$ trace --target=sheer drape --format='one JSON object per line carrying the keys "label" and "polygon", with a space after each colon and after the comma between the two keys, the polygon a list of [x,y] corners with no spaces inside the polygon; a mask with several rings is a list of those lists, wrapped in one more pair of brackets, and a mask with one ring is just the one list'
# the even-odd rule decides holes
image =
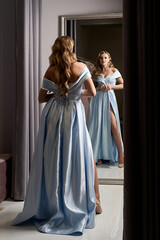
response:
{"label": "sheer drape", "polygon": [[40,68],[41,70],[40,41],[41,5],[41,0],[15,0],[16,20],[16,94],[16,104],[15,109],[16,113],[16,117],[14,120],[13,155],[13,172],[12,197],[17,200],[23,200],[25,196],[26,190],[26,186],[28,181],[30,166],[32,158],[38,129],[39,125],[39,118],[41,110],[38,101],[38,92],[40,87],[41,79],[41,75]]}
{"label": "sheer drape", "polygon": [[124,129],[125,159],[124,182],[124,240],[155,240],[160,239],[160,173],[160,159],[159,155],[160,147],[160,109],[159,104],[160,100],[159,67],[159,49],[160,37],[159,32],[160,30],[158,17],[159,13],[159,1],[153,1],[137,0],[135,1],[124,0],[123,17],[124,55]]}

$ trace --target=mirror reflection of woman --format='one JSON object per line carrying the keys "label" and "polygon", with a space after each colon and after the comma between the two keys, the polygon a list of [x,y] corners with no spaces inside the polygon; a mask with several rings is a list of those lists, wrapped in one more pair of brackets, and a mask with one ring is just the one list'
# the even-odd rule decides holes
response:
{"label": "mirror reflection of woman", "polygon": [[114,90],[118,90],[123,89],[123,79],[119,71],[114,66],[111,60],[110,54],[106,51],[101,51],[98,55],[93,78],[94,80],[97,92],[96,96],[91,98],[88,111],[87,120],[87,125],[91,139],[93,147],[96,165],[102,164],[102,160],[114,165],[118,163],[118,165],[121,169],[124,165],[123,152],[123,144],[121,132],[118,107],[116,98]]}

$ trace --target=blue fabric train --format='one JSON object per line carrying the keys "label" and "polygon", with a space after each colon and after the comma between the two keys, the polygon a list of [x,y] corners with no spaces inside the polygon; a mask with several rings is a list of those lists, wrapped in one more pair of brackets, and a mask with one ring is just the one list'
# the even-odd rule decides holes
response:
{"label": "blue fabric train", "polygon": [[95,225],[95,202],[94,179],[93,151],[89,134],[86,125],[85,114],[83,105],[81,101],[81,91],[83,82],[90,77],[90,72],[86,66],[81,73],[77,81],[69,84],[70,88],[68,97],[56,97],[58,90],[55,84],[51,81],[45,78],[43,80],[43,88],[54,92],[53,96],[44,107],[41,117],[39,130],[28,186],[23,211],[13,220],[12,225],[17,225],[28,221],[33,223],[39,231],[47,233],[64,234],[82,234],[85,228],[93,228]]}

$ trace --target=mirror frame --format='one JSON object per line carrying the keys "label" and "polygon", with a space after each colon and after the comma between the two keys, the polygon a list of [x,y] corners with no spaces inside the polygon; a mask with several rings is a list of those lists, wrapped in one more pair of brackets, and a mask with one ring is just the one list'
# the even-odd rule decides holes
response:
{"label": "mirror frame", "polygon": [[[60,16],[60,27],[59,32],[61,37],[62,36],[67,35],[67,20],[103,20],[101,21],[105,20],[105,24],[116,24],[118,19],[122,22],[123,18],[123,13],[108,13],[104,14],[96,14],[78,15],[64,15]],[[98,178],[99,184],[104,185],[123,185],[124,183],[124,179],[118,179],[112,178],[114,179],[108,178]]]}
{"label": "mirror frame", "polygon": [[80,15],[64,15],[60,16],[60,36],[66,35],[67,24],[67,20],[101,20],[105,19],[106,23],[107,21],[108,19],[108,24],[110,24],[112,19],[113,24],[114,22],[114,18],[115,20],[120,19],[120,20],[123,19],[123,14],[121,13],[107,13],[105,14],[96,14]]}

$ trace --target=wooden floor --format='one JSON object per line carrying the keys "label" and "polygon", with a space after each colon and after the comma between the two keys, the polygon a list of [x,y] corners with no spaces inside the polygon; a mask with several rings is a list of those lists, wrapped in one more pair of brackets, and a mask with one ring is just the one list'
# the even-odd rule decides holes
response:
{"label": "wooden floor", "polygon": [[114,240],[122,240],[123,218],[123,185],[100,185],[101,203],[102,203],[103,213],[99,215],[96,215],[96,227],[93,229],[89,229],[85,230],[82,236],[70,236],[47,234],[41,233],[36,230],[34,226],[15,226],[11,226],[11,222],[17,214],[21,211],[23,206],[23,202],[15,202],[10,200],[4,201],[0,204],[0,239],[3,240],[10,240],[8,239],[17,240],[48,240],[50,239],[55,240]]}

